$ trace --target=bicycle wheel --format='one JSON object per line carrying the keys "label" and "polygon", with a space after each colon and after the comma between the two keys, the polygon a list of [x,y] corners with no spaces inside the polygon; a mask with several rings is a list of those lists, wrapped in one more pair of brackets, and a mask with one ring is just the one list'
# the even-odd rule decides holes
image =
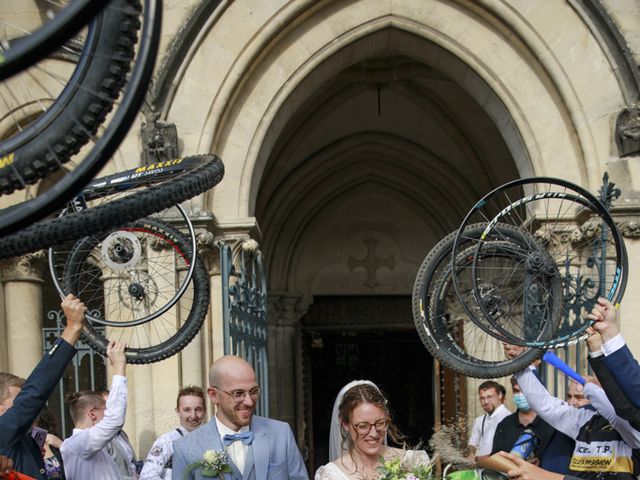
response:
{"label": "bicycle wheel", "polygon": [[0,236],[8,235],[19,229],[31,224],[62,207],[74,195],[99,171],[104,163],[109,160],[128,131],[136,116],[151,78],[160,38],[161,12],[161,0],[144,0],[144,17],[141,41],[138,46],[134,66],[121,99],[118,102],[118,107],[111,115],[105,127],[100,129],[100,135],[92,136],[90,146],[86,146],[76,158],[66,164],[67,170],[62,178],[57,180],[53,186],[36,197],[27,189],[26,200],[11,206],[0,211]]}
{"label": "bicycle wheel", "polygon": [[[451,284],[451,270],[450,255],[457,232],[452,232],[440,241],[429,253],[421,265],[413,287],[412,302],[414,322],[421,340],[430,353],[449,368],[474,378],[494,378],[508,375],[531,363],[542,355],[542,351],[535,349],[522,349],[522,353],[513,359],[506,358],[502,342],[489,335],[477,326],[476,322],[462,310],[456,307],[457,303]],[[455,267],[462,271],[466,270],[466,279],[470,279],[471,258],[467,255],[463,255],[458,260]],[[466,235],[471,238],[479,238],[485,227],[484,223],[467,227]],[[501,230],[501,237],[512,237],[520,240],[518,232],[507,227],[497,226],[496,230]],[[471,285],[467,280],[465,290],[468,296],[472,291]],[[481,316],[481,311],[474,311],[474,315]],[[515,247],[509,246],[510,251]]]}
{"label": "bicycle wheel", "polygon": [[[130,304],[136,303],[137,307],[133,311],[128,320],[119,319],[112,321],[106,316],[93,318],[89,314],[86,318],[94,323],[122,327],[145,323],[160,316],[173,307],[184,292],[192,276],[195,265],[196,239],[192,224],[184,208],[177,206],[148,218],[158,224],[177,223],[186,225],[189,234],[187,238],[191,246],[191,257],[185,258],[184,263],[189,266],[186,272],[181,272],[181,280],[178,285],[163,279],[163,272],[171,274],[172,270],[160,271],[150,276],[144,255],[148,243],[154,248],[163,246],[154,236],[154,230],[144,225],[138,225],[142,220],[138,220],[133,224],[109,231],[107,235],[87,237],[79,241],[50,248],[48,254],[50,275],[59,294],[63,299],[69,292],[65,286],[77,282],[68,275],[86,275],[82,266],[70,267],[73,258],[83,255],[77,251],[86,248],[93,263],[103,265],[103,274],[119,280],[119,297],[121,302],[127,296],[131,297]],[[103,311],[114,311],[110,308],[104,308]],[[114,272],[119,272],[119,276],[114,276]]]}
{"label": "bicycle wheel", "polygon": [[[179,278],[189,271],[193,252],[191,242],[175,228],[166,223],[145,217],[117,230],[83,238],[76,243],[67,260],[64,275],[64,289],[82,299],[89,311],[100,313],[89,317],[83,332],[88,343],[104,354],[110,338],[127,344],[126,354],[128,363],[152,363],[170,357],[186,346],[198,332],[208,310],[210,296],[208,275],[201,261],[194,254],[193,275],[191,279]],[[188,288],[180,288],[185,283]]]}
{"label": "bicycle wheel", "polygon": [[[99,179],[92,183],[96,188],[96,199],[91,201],[88,208],[36,223],[13,234],[0,238],[0,258],[7,258],[46,248],[79,238],[92,235],[95,231],[104,231],[123,225],[139,218],[147,217],[156,212],[169,208],[212,188],[222,179],[224,172],[222,161],[214,155],[199,155],[185,158],[181,163],[185,168],[181,175],[171,171],[163,176],[160,172],[153,177],[162,183],[150,186],[145,183],[138,183],[135,188],[119,191],[118,186],[125,182],[113,182],[113,189],[108,186],[109,179],[115,177],[128,179],[139,174],[136,169],[104,179]],[[101,191],[97,186],[104,184]]]}
{"label": "bicycle wheel", "polygon": [[104,4],[104,0],[74,0],[65,5],[61,2],[49,2],[48,9],[40,16],[47,19],[39,28],[28,30],[20,19],[25,18],[24,5],[20,5],[21,10],[13,13],[17,20],[12,20],[11,11],[5,13],[4,18],[0,18],[0,81],[30,66],[55,50],[74,35],[91,20]]}
{"label": "bicycle wheel", "polygon": [[[563,346],[577,341],[586,336],[585,330],[592,324],[586,317],[600,295],[615,303],[620,301],[624,292],[628,269],[626,252],[623,241],[609,213],[595,197],[580,187],[564,180],[541,177],[513,181],[495,189],[478,202],[465,218],[454,243],[452,261],[470,241],[475,245],[473,270],[474,286],[474,301],[459,299],[467,312],[472,301],[480,308],[485,325],[490,325],[489,333],[496,332],[511,343],[532,347],[547,348]],[[485,239],[497,224],[507,224],[520,231],[525,241],[521,243],[527,255],[490,268],[484,268],[480,260],[486,262],[490,255],[480,255],[488,244]],[[479,239],[467,239],[464,232],[465,225],[485,221],[485,229]],[[552,329],[548,338],[541,337],[534,332],[539,325],[550,325]],[[454,289],[458,289],[457,273],[454,268],[453,279]],[[512,278],[521,278],[521,284],[513,283]]]}
{"label": "bicycle wheel", "polygon": [[[112,0],[92,21],[84,38],[78,45],[68,44],[59,55],[60,61],[49,60],[10,79],[0,83],[0,109],[4,114],[4,123],[13,133],[5,137],[0,144],[0,193],[7,194],[33,184],[53,171],[60,169],[97,131],[111,109],[124,84],[134,56],[134,50],[140,25],[141,5],[139,0]],[[65,56],[77,58],[76,62],[63,61]],[[68,64],[74,66],[73,73],[67,74]],[[28,90],[19,86],[28,85]]]}

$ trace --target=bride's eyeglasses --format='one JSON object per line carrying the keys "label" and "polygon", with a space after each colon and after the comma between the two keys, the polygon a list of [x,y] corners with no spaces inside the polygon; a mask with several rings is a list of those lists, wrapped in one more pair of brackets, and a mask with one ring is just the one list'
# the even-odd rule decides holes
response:
{"label": "bride's eyeglasses", "polygon": [[373,426],[377,432],[381,434],[386,432],[388,428],[390,423],[388,419],[383,419],[385,420],[380,420],[372,424],[367,422],[363,422],[356,424],[352,424],[358,434],[363,436],[368,434]]}

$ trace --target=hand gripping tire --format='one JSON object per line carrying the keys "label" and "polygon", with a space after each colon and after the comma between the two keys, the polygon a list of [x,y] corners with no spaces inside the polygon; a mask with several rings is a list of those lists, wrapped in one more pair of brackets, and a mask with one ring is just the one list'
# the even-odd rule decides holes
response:
{"label": "hand gripping tire", "polygon": [[[191,242],[174,227],[149,217],[136,221],[117,231],[86,237],[76,242],[69,255],[63,275],[64,289],[82,299],[90,312],[99,312],[99,321],[92,321],[90,316],[83,331],[86,341],[104,355],[110,338],[127,343],[126,355],[128,363],[143,364],[155,362],[168,358],[183,349],[198,332],[207,313],[210,299],[209,276],[201,260],[196,256],[191,283],[172,309],[158,317],[147,315],[148,321],[128,321],[142,310],[151,315],[151,308],[160,309],[164,307],[163,283],[173,274],[178,284],[179,270],[188,268],[188,263],[192,256]],[[100,251],[113,234],[128,235],[135,241],[136,237],[141,239],[142,248],[123,263],[114,265],[104,259]],[[145,253],[150,250],[160,252],[158,257]],[[151,272],[166,272],[159,277]],[[167,268],[167,261],[176,269]],[[168,299],[174,290],[171,286]]]}
{"label": "hand gripping tire", "polygon": [[140,188],[126,196],[114,199],[108,198],[106,203],[55,218],[38,222],[13,234],[0,238],[0,259],[21,255],[62,243],[66,241],[92,235],[94,232],[108,230],[168,208],[213,188],[224,176],[224,167],[221,160],[216,155],[201,155],[184,158],[186,162],[201,163],[199,167],[188,170],[180,175],[167,176],[165,182],[145,188]]}

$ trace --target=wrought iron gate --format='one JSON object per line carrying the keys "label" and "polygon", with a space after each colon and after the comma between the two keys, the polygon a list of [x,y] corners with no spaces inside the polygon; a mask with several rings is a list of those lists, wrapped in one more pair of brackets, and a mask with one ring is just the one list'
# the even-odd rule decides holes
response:
{"label": "wrought iron gate", "polygon": [[259,415],[268,416],[268,401],[269,395],[267,345],[267,288],[261,253],[256,242],[251,240],[243,243],[238,259],[238,268],[234,265],[232,252],[230,246],[223,242],[219,242],[221,265],[223,313],[224,329],[224,353],[237,355],[247,360],[255,369],[261,389],[261,397],[256,411]]}

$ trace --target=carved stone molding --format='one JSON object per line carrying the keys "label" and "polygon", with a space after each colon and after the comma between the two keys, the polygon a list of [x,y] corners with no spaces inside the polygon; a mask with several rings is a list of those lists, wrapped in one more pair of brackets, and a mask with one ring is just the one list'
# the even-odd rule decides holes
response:
{"label": "carved stone molding", "polygon": [[640,153],[640,105],[635,103],[629,105],[621,111],[618,115],[616,123],[616,140],[620,157]]}
{"label": "carved stone molding", "polygon": [[4,260],[0,263],[1,275],[0,280],[4,282],[30,282],[43,283],[45,271],[47,264],[47,256],[44,250],[11,259]]}
{"label": "carved stone molding", "polygon": [[155,112],[147,114],[147,119],[141,125],[140,130],[142,145],[142,154],[143,164],[147,165],[158,162],[171,160],[179,157],[178,144],[178,136],[175,124],[159,121],[159,114]]}
{"label": "carved stone molding", "polygon": [[284,327],[294,327],[306,313],[307,307],[303,299],[303,295],[299,294],[286,293],[284,294],[270,294],[268,297],[268,310],[267,321],[269,326]]}
{"label": "carved stone molding", "polygon": [[627,238],[636,239],[640,238],[640,221],[632,220],[624,221],[617,224],[620,231],[623,237]]}

